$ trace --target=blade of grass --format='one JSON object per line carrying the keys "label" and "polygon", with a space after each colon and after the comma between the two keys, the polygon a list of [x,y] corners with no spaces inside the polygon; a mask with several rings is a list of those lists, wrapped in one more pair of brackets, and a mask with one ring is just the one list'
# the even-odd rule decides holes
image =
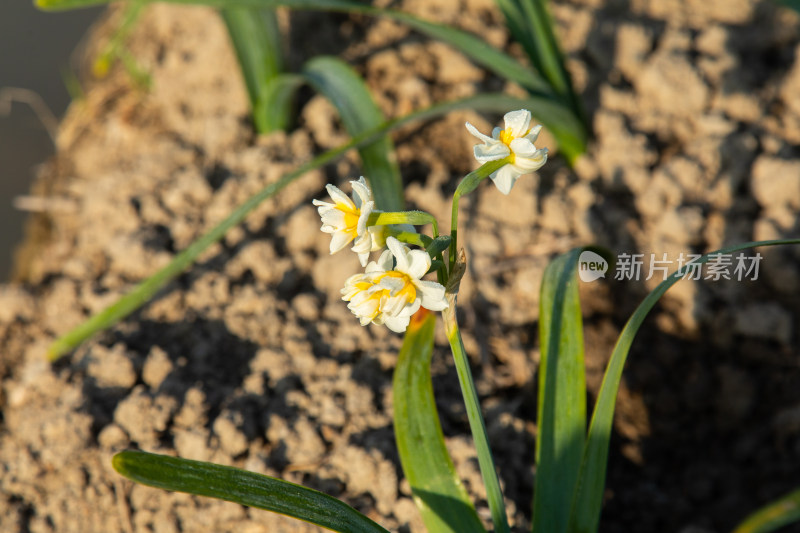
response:
{"label": "blade of grass", "polygon": [[422,308],[412,319],[407,329],[403,345],[399,353],[393,379],[394,417],[395,436],[403,470],[410,484],[414,498],[429,533],[485,533],[478,515],[456,473],[450,456],[445,445],[434,398],[430,370],[430,364],[433,350],[436,315]]}
{"label": "blade of grass", "polygon": [[253,111],[254,122],[258,133],[265,133],[285,129],[289,121],[290,106],[276,107],[267,97],[272,94],[265,89],[283,70],[280,35],[274,8],[254,8],[228,7],[219,11],[227,27],[243,75]]}
{"label": "blade of grass", "polygon": [[[315,10],[359,13],[376,16],[385,16],[403,22],[418,31],[460,49],[477,63],[494,72],[503,78],[516,82],[529,90],[547,93],[551,91],[546,81],[540,75],[521,64],[506,54],[490,46],[472,34],[446,26],[430,22],[400,11],[376,7],[366,3],[354,0],[166,0],[175,3],[206,5],[218,8],[240,7],[263,8],[272,8],[280,6],[301,10]],[[57,10],[72,9],[107,3],[113,0],[35,0],[36,7],[47,10]]]}
{"label": "blade of grass", "polygon": [[536,454],[536,471],[533,506],[533,531],[537,533],[564,533],[568,521],[571,503],[583,452],[586,427],[586,401],[582,320],[576,272],[582,247],[555,258],[546,268],[541,288],[539,328],[541,359],[539,373]]}
{"label": "blade of grass", "polygon": [[343,502],[324,493],[275,478],[231,467],[138,451],[125,451],[115,455],[112,460],[113,467],[120,474],[138,483],[162,489],[215,498],[282,514],[342,533],[389,533],[385,529]]}
{"label": "blade of grass", "polygon": [[333,161],[351,149],[371,143],[388,132],[411,122],[433,118],[455,110],[468,108],[499,112],[529,104],[536,105],[536,100],[523,100],[503,95],[486,94],[479,96],[438,104],[386,122],[355,137],[351,141],[318,156],[289,173],[276,182],[268,185],[245,202],[219,224],[180,253],[167,265],[137,285],[128,293],[109,306],[54,341],[48,349],[47,358],[53,361],[72,350],[93,335],[111,327],[148,302],[165,285],[193,263],[206,248],[223,237],[228,230],[241,222],[249,212],[265,200],[275,195],[286,186],[307,172]]}
{"label": "blade of grass", "polygon": [[[304,67],[303,73],[314,88],[329,99],[337,109],[344,125],[352,137],[363,132],[381,125],[386,119],[375,103],[363,79],[346,63],[338,58],[327,56],[319,56],[307,62]],[[394,152],[394,145],[389,137],[384,136],[359,148],[364,174],[369,181],[374,195],[377,208],[386,211],[400,211],[404,204],[402,181]]]}
{"label": "blade of grass", "polygon": [[[591,420],[577,485],[573,498],[568,531],[572,533],[594,533],[598,528],[604,490],[607,461],[616,397],[625,362],[634,338],[648,313],[667,290],[681,279],[687,270],[685,266],[673,274],[660,284],[645,298],[632,315],[621,332],[608,364],[597,399]],[[713,254],[727,254],[759,246],[772,246],[786,244],[800,244],[800,239],[780,240],[752,242],[729,247],[701,256],[693,264],[705,264]]]}
{"label": "blade of grass", "polygon": [[800,488],[768,504],[751,514],[740,524],[736,528],[732,533],[768,533],[795,522],[800,521]]}

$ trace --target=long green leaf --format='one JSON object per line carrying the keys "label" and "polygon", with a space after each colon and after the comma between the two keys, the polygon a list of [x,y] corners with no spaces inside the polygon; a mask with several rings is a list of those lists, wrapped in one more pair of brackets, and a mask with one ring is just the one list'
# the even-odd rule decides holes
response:
{"label": "long green leaf", "polygon": [[533,508],[533,531],[537,533],[564,533],[568,521],[571,503],[583,452],[586,428],[586,401],[582,321],[576,270],[583,247],[560,256],[549,264],[545,271],[541,288],[539,330],[541,360],[539,368],[539,377],[536,454],[536,471]]}
{"label": "long green leaf", "polygon": [[254,8],[228,7],[219,11],[225,23],[240,65],[251,103],[256,130],[261,134],[283,129],[287,126],[291,110],[290,106],[277,107],[267,97],[273,94],[267,87],[281,74],[283,67],[280,35],[274,8]]}
{"label": "long green leaf", "polygon": [[[238,7],[250,7],[271,8],[282,6],[300,10],[316,10],[361,13],[376,16],[384,16],[398,20],[421,32],[459,48],[476,62],[504,78],[518,83],[529,90],[545,93],[552,93],[547,83],[540,75],[521,64],[506,54],[490,46],[472,34],[442,25],[430,22],[400,11],[375,7],[367,3],[351,0],[167,0],[173,3],[201,4],[219,8]],[[40,9],[53,10],[71,9],[106,3],[113,0],[34,0]]]}
{"label": "long green leaf", "polygon": [[546,4],[546,0],[494,0],[503,13],[512,36],[521,44],[536,71],[540,73],[547,81],[552,90],[571,108],[588,130],[587,120],[582,102],[576,93],[554,30],[555,26]]}
{"label": "long green leaf", "polygon": [[430,372],[430,364],[433,350],[436,315],[423,309],[414,316],[407,329],[403,345],[399,353],[393,379],[394,421],[395,436],[403,471],[411,486],[415,502],[430,533],[456,533],[485,532],[478,515],[456,473],[450,456],[446,448],[435,404]]}
{"label": "long green leaf", "polygon": [[800,488],[772,502],[751,514],[740,524],[736,528],[732,533],[768,533],[795,522],[800,521]]}
{"label": "long green leaf", "polygon": [[[167,265],[150,277],[138,284],[128,293],[109,306],[54,341],[48,349],[47,356],[52,361],[72,350],[93,335],[111,327],[151,300],[158,291],[192,264],[200,254],[212,244],[222,238],[228,230],[237,225],[255,208],[263,201],[270,198],[305,173],[333,161],[351,149],[369,144],[389,132],[410,122],[433,118],[458,109],[478,109],[497,112],[521,107],[538,105],[536,99],[519,99],[503,95],[486,94],[479,96],[438,104],[386,122],[358,136],[341,146],[324,153],[265,187],[238,207],[233,213],[181,252]],[[551,112],[559,108],[549,108],[545,110]],[[548,115],[551,119],[557,115]]]}
{"label": "long green leaf", "polygon": [[506,25],[515,41],[521,44],[523,48],[526,52],[534,47],[529,29],[522,10],[515,0],[495,0],[495,3],[503,14],[506,21]]}
{"label": "long green leaf", "polygon": [[533,47],[526,50],[534,66],[549,82],[556,92],[563,95],[568,93],[570,86],[569,77],[564,66],[564,59],[554,32],[555,26],[545,4],[545,0],[516,0],[519,10],[524,14],[526,22],[525,26]]}
{"label": "long green leaf", "polygon": [[[640,304],[626,324],[622,331],[610,358],[597,399],[590,425],[577,486],[573,500],[568,531],[572,533],[594,533],[598,527],[604,489],[609,444],[611,433],[616,397],[624,365],[634,338],[648,313],[664,293],[684,276],[689,267],[684,267],[659,284]],[[800,244],[800,239],[788,239],[745,243],[725,248],[702,256],[692,263],[705,264],[714,254],[727,254],[759,246],[770,246],[786,244]]]}
{"label": "long green leaf", "polygon": [[[385,117],[373,100],[364,80],[346,63],[338,58],[327,56],[319,56],[306,63],[303,70],[304,74],[314,88],[329,99],[337,109],[347,131],[354,136],[379,126],[385,122]],[[404,204],[402,181],[394,152],[393,142],[387,137],[383,137],[359,148],[365,175],[370,182],[375,199],[377,208],[386,211],[400,211]]]}
{"label": "long green leaf", "polygon": [[324,493],[275,478],[231,467],[138,451],[125,451],[115,455],[111,462],[116,471],[133,481],[153,487],[225,500],[286,515],[341,533],[389,533],[385,529],[343,502]]}

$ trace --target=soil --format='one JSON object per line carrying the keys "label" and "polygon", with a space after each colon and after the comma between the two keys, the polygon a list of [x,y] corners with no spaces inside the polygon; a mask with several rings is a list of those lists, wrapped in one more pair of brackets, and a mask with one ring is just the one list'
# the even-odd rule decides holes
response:
{"label": "soil", "polygon": [[[48,343],[109,303],[161,266],[260,187],[347,138],[328,102],[306,90],[298,103],[297,123],[290,133],[256,137],[248,118],[248,102],[223,25],[212,11],[200,7],[148,6],[128,45],[153,82],[149,91],[136,86],[122,70],[88,84],[85,100],[73,103],[61,126],[57,154],[41,171],[34,193],[46,197],[52,209],[30,222],[28,243],[18,256],[16,280],[0,287],[0,403],[0,531],[36,532],[318,531],[288,518],[231,504],[133,485],[112,471],[109,458],[118,450],[137,448],[237,466],[311,486],[343,499],[393,531],[424,531],[401,472],[393,439],[391,376],[401,337],[377,326],[361,327],[337,296],[344,280],[359,268],[354,254],[331,255],[310,200],[322,197],[326,181],[346,186],[361,173],[356,154],[304,177],[264,204],[140,311],[51,367],[43,358]],[[545,131],[540,139],[552,157],[536,177],[523,177],[507,198],[487,184],[463,202],[463,230],[470,266],[460,297],[460,316],[515,532],[530,529],[536,411],[538,290],[544,267],[555,255],[581,244],[598,243],[618,254],[700,253],[743,241],[799,236],[800,226],[800,19],[774,3],[743,0],[574,0],[551,5],[570,67],[594,125],[590,153],[570,170]],[[800,252],[799,248],[763,249],[758,280],[681,281],[650,316],[633,346],[618,399],[601,532],[726,532],[752,510],[800,485]],[[282,13],[292,70],[314,55],[334,52],[362,72],[386,116],[396,116],[432,103],[507,86],[441,43],[432,42],[390,21],[338,14]],[[394,136],[410,205],[446,219],[457,178],[474,168],[466,119],[487,132],[501,117],[459,111],[439,120],[407,127]],[[582,284],[590,405],[617,334],[642,297],[659,281],[616,281],[610,273],[604,281]],[[488,515],[453,364],[440,330],[434,360],[434,383],[449,450],[485,521]],[[478,33],[492,44],[518,55],[491,0],[403,0],[396,7]],[[87,58],[109,37],[118,11],[95,30]]]}

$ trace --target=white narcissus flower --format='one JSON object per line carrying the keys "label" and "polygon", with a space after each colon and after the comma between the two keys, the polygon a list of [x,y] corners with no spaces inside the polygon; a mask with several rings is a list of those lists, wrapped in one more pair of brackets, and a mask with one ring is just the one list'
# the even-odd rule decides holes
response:
{"label": "white narcissus flower", "polygon": [[[404,332],[409,324],[410,318],[421,306],[433,311],[440,311],[448,307],[444,287],[437,282],[421,280],[431,266],[430,256],[424,250],[411,250],[393,237],[387,237],[386,242],[389,249],[382,254],[377,262],[371,262],[367,267],[365,273],[352,276],[346,282],[342,290],[343,300],[348,301],[348,308],[359,318],[362,325],[370,323],[383,324],[394,332]],[[397,264],[392,269],[393,262]]]}
{"label": "white narcissus flower", "polygon": [[499,160],[511,155],[512,159],[510,164],[504,166],[490,176],[497,187],[503,194],[509,194],[515,182],[521,175],[533,172],[545,164],[547,157],[547,148],[537,149],[534,144],[541,130],[541,124],[530,128],[531,114],[528,110],[520,110],[507,113],[504,117],[504,129],[495,127],[490,137],[481,133],[471,124],[467,121],[466,126],[469,132],[485,144],[474,145],[474,156],[482,164],[491,161]]}
{"label": "white narcissus flower", "polygon": [[375,204],[370,190],[363,176],[359,180],[350,182],[354,193],[352,200],[337,187],[331,184],[326,185],[327,191],[334,203],[313,200],[313,205],[317,206],[322,222],[321,231],[332,234],[329,253],[333,254],[345,248],[351,241],[355,241],[352,248],[358,255],[362,266],[366,265],[370,251],[381,250],[384,246],[383,228],[375,226],[368,228],[367,223],[370,215],[374,210]]}

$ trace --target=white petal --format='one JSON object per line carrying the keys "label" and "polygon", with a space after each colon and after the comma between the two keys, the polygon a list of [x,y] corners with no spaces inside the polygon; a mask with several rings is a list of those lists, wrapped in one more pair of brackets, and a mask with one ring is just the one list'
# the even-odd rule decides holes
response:
{"label": "white petal", "polygon": [[334,200],[335,204],[342,204],[346,205],[352,209],[356,207],[352,200],[343,192],[337,187],[331,184],[326,185],[326,189],[331,198]]}
{"label": "white petal", "polygon": [[325,202],[321,202],[316,200],[313,200],[314,205],[317,206],[318,213],[320,217],[324,217],[327,212],[334,211],[339,211],[334,207],[336,205]]}
{"label": "white petal", "polygon": [[358,282],[362,281],[364,277],[363,274],[357,274],[350,276],[345,282],[345,286],[340,291],[343,300],[348,301],[354,297],[361,290],[356,286]]}
{"label": "white petal", "polygon": [[[367,267],[366,272],[385,272],[392,269],[393,265],[393,255],[390,250],[385,250],[381,255],[376,263],[372,263]],[[370,267],[374,264],[374,267],[371,271]]]}
{"label": "white petal", "polygon": [[500,133],[504,130],[503,129],[499,127],[495,127],[492,131],[492,136],[494,140],[499,140]]}
{"label": "white petal", "polygon": [[321,214],[321,219],[323,224],[332,226],[338,228],[345,228],[345,213],[337,209],[331,209]]}
{"label": "white petal", "polygon": [[406,314],[402,315],[403,310],[409,304],[405,296],[396,296],[394,297],[389,297],[381,306],[381,312],[383,312],[385,316],[409,316]]}
{"label": "white petal", "polygon": [[421,295],[421,306],[433,311],[440,311],[448,307],[448,304],[445,295],[445,287],[437,282],[422,280],[415,283],[415,286]]}
{"label": "white petal", "polygon": [[368,303],[374,306],[376,310],[380,302],[380,299],[373,296],[369,290],[361,290],[356,293],[350,300],[350,304],[348,307],[352,309],[354,308],[358,308]]}
{"label": "white petal", "polygon": [[386,316],[382,319],[385,326],[389,329],[394,332],[401,333],[405,332],[407,328],[410,321],[410,317],[392,317]]}
{"label": "white petal", "polygon": [[547,162],[547,149],[545,148],[536,151],[532,157],[523,157],[517,156],[513,166],[522,174],[529,173],[539,169]]}
{"label": "white petal", "polygon": [[537,150],[533,143],[525,138],[516,138],[510,142],[510,147],[512,151],[516,156],[525,157],[532,157],[536,154]]}
{"label": "white petal", "polygon": [[348,307],[356,316],[363,317],[369,317],[370,319],[376,315],[378,311],[378,307],[379,301],[375,298],[369,298],[358,303],[354,300],[349,303]]}
{"label": "white petal", "polygon": [[506,195],[510,193],[511,189],[521,174],[515,170],[512,165],[505,165],[498,171],[491,176],[492,181],[494,182],[500,192]]}
{"label": "white petal", "polygon": [[367,265],[365,270],[365,274],[368,274],[376,272],[383,272],[383,271],[374,260]]}
{"label": "white petal", "polygon": [[404,272],[414,279],[419,279],[427,273],[431,265],[431,259],[427,252],[420,250],[413,250],[408,254],[409,262],[409,268]]}
{"label": "white petal", "polygon": [[507,156],[511,153],[509,149],[505,144],[498,141],[493,141],[492,144],[475,145],[473,149],[474,155],[477,160],[482,163],[501,159]]}
{"label": "white petal", "polygon": [[504,117],[504,120],[506,129],[510,128],[514,137],[523,137],[528,130],[531,118],[531,113],[527,110],[518,110],[507,113]]}
{"label": "white petal", "polygon": [[378,286],[383,289],[387,290],[393,295],[400,291],[404,288],[406,284],[404,280],[396,277],[390,276],[385,276],[378,282]]}
{"label": "white petal", "polygon": [[[352,251],[358,254],[369,253],[371,249],[371,240],[370,235],[366,234],[356,238],[352,247]],[[362,266],[366,266],[365,262]]]}
{"label": "white petal", "polygon": [[407,272],[409,265],[407,255],[407,247],[401,243],[396,238],[389,236],[386,241],[387,246],[394,256],[396,261],[396,270],[403,272]]}
{"label": "white petal", "polygon": [[374,207],[374,202],[369,201],[364,203],[361,209],[357,225],[357,235],[363,235],[367,234],[367,223],[370,215]]}
{"label": "white petal", "polygon": [[537,125],[532,128],[524,138],[528,139],[529,140],[533,143],[536,141],[542,128],[542,125]]}
{"label": "white petal", "polygon": [[494,141],[493,138],[483,134],[479,131],[471,123],[467,122],[465,124],[467,129],[472,135],[485,143],[490,143]]}
{"label": "white petal", "polygon": [[312,199],[312,204],[319,207],[318,211],[321,213],[323,210],[322,208],[332,209],[335,208],[335,205],[328,202],[320,201],[321,200]]}
{"label": "white petal", "polygon": [[363,176],[361,176],[359,180],[355,181],[351,181],[352,189],[354,193],[354,197],[356,205],[360,206],[372,200],[371,192]]}
{"label": "white petal", "polygon": [[410,305],[406,305],[399,313],[393,316],[402,317],[409,317],[418,311],[421,305],[421,298],[416,298]]}
{"label": "white petal", "polygon": [[338,231],[333,233],[332,232],[332,236],[330,246],[330,253],[333,254],[345,248],[352,239],[351,235],[347,233]]}

